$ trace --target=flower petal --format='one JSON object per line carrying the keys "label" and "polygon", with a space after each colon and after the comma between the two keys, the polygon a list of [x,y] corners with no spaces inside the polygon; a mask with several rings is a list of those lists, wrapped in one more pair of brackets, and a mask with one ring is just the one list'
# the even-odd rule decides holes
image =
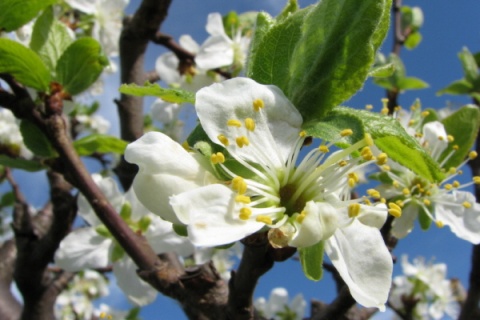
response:
{"label": "flower petal", "polygon": [[211,36],[222,35],[226,35],[224,28],[223,21],[221,14],[217,12],[213,13],[210,13],[207,18],[207,21],[206,30]]}
{"label": "flower petal", "polygon": [[[281,169],[290,155],[301,130],[302,118],[299,112],[276,86],[259,84],[249,78],[235,78],[198,90],[196,97],[196,109],[201,123],[208,136],[214,143],[221,144],[218,135],[224,135],[231,143],[227,148],[230,153],[248,161]],[[250,142],[249,146],[240,147],[235,144],[236,138],[244,135]],[[250,132],[243,123],[247,118],[251,118],[255,124],[255,129]],[[241,127],[231,127],[226,125],[229,120],[240,121]],[[264,107],[255,112],[253,103],[260,100]]]}
{"label": "flower petal", "polygon": [[203,43],[195,57],[195,61],[198,67],[205,70],[213,69],[218,68],[225,66],[231,65],[234,60],[234,52],[232,44],[233,44],[232,40],[228,36],[224,35],[216,35],[210,37]]}
{"label": "flower petal", "polygon": [[244,221],[234,216],[239,211],[238,204],[234,202],[235,193],[226,186],[219,184],[211,185],[185,192],[172,197],[170,202],[176,213],[181,216],[188,216],[189,220],[188,231],[189,237],[193,244],[197,246],[217,246],[231,243],[241,239],[257,231],[262,228],[265,224],[250,220]]}
{"label": "flower petal", "polygon": [[181,80],[181,76],[178,71],[179,60],[175,54],[169,52],[159,56],[156,61],[155,65],[155,69],[158,74],[162,80],[168,84],[179,84]]}
{"label": "flower petal", "polygon": [[109,250],[113,240],[101,236],[92,228],[82,228],[74,231],[67,235],[61,242],[58,250],[55,255],[55,263],[64,270],[73,272],[88,268],[102,268],[108,266],[109,260]]}
{"label": "flower petal", "polygon": [[199,51],[200,47],[196,41],[189,35],[183,35],[179,37],[179,45],[188,51],[193,54],[195,54]]}
{"label": "flower petal", "polygon": [[[449,226],[454,234],[458,237],[474,244],[480,244],[480,205],[476,203],[475,196],[469,192],[457,191],[453,194],[449,194],[442,197],[442,203],[435,206],[436,212],[436,218],[444,224]],[[462,205],[465,201],[472,205],[470,208],[466,208]]]}
{"label": "flower petal", "polygon": [[431,153],[431,155],[434,159],[438,159],[442,153],[448,146],[447,134],[445,130],[444,126],[441,122],[437,121],[433,121],[428,123],[423,126],[423,136],[422,140],[423,142]]}
{"label": "flower petal", "polygon": [[169,204],[169,200],[170,196],[208,184],[214,180],[213,175],[203,168],[197,160],[177,143],[167,136],[158,132],[149,132],[136,141],[128,145],[125,154],[125,159],[129,162],[139,165],[139,171],[136,176],[133,185],[134,190],[138,198],[147,209],[154,213],[159,215],[164,219],[173,223],[188,223],[188,217],[181,217],[176,215]]}
{"label": "flower petal", "polygon": [[386,309],[384,305],[387,300],[391,284],[393,265],[391,256],[385,245],[378,229],[366,226],[355,219],[348,227],[338,229],[332,237],[326,241],[325,249],[327,254],[344,281],[347,285],[353,297],[357,302],[366,307],[377,307],[382,311]]}
{"label": "flower petal", "polygon": [[152,217],[150,225],[145,235],[148,242],[157,254],[171,252],[175,252],[179,255],[183,257],[191,255],[194,251],[194,247],[188,238],[177,235],[173,230],[173,224],[158,217]]}
{"label": "flower petal", "polygon": [[392,224],[392,235],[400,239],[405,237],[410,233],[414,226],[415,220],[417,219],[419,210],[418,205],[413,202],[411,202],[406,204],[402,210],[402,214],[399,218],[395,218]]}
{"label": "flower petal", "polygon": [[113,270],[118,285],[122,290],[131,302],[138,306],[144,306],[154,301],[158,292],[147,283],[140,279],[136,272],[137,267],[131,259],[132,258],[126,257],[113,264]]}

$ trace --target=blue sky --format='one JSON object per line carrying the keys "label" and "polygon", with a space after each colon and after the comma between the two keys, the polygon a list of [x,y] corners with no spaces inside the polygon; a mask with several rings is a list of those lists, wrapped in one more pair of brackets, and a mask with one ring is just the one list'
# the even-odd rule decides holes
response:
{"label": "blue sky", "polygon": [[[465,46],[473,52],[480,51],[480,30],[478,22],[480,1],[420,0],[418,1],[404,1],[404,5],[419,6],[424,10],[425,22],[422,29],[423,41],[418,48],[412,51],[403,50],[401,56],[406,66],[408,75],[418,77],[430,84],[430,88],[418,91],[412,91],[400,97],[400,104],[407,108],[417,97],[421,100],[424,107],[440,108],[452,103],[459,106],[470,102],[468,98],[463,97],[445,96],[438,97],[435,93],[452,81],[462,77],[461,66],[456,54]],[[226,13],[232,10],[239,12],[254,10],[264,10],[275,16],[287,1],[278,0],[173,0],[167,19],[161,31],[171,35],[176,39],[183,34],[189,34],[200,43],[207,37],[205,26],[207,15],[212,12]],[[422,232],[418,226],[409,237],[400,241],[394,253],[399,257],[407,252],[411,258],[420,255],[448,264],[448,275],[460,279],[465,286],[468,279],[471,244],[454,237],[448,228],[440,229],[433,228],[428,232]],[[255,296],[268,296],[272,287],[281,286],[288,288],[291,298],[302,291],[307,302],[313,298],[328,301],[334,298],[335,290],[327,272],[321,282],[313,282],[304,278],[297,260],[276,264],[271,272],[261,278]],[[143,319],[185,319],[184,315],[173,300],[159,296],[155,303],[142,309]],[[31,201],[37,206],[42,206],[45,195],[42,182],[44,173],[31,174],[16,171],[17,181],[26,188],[24,192],[33,195]],[[350,100],[343,104],[360,109],[367,104],[373,104],[378,111],[381,107],[380,99],[384,96],[384,90],[367,81],[365,87]],[[102,98],[102,113],[110,119],[116,119],[115,107],[112,101],[117,96],[118,80],[111,78],[106,87],[106,93]],[[155,60],[165,49],[151,45],[147,52],[146,69],[153,69]],[[125,300],[121,294],[114,294],[110,300],[119,309],[128,308]],[[391,51],[391,33],[382,47],[382,52],[387,53]],[[139,6],[140,0],[132,0],[126,11],[131,13]],[[301,7],[314,2],[299,0]],[[112,132],[118,133],[118,124],[113,124]],[[395,273],[399,273],[399,266],[395,266]]]}

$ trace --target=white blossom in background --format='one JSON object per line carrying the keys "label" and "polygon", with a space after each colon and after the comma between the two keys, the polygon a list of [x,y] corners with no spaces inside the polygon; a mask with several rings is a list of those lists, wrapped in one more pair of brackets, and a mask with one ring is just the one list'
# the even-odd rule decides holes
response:
{"label": "white blossom in background", "polygon": [[[87,268],[104,268],[111,265],[118,285],[132,303],[142,306],[151,303],[155,298],[158,292],[138,277],[136,271],[137,267],[127,254],[113,240],[112,236],[96,216],[84,196],[79,196],[78,203],[79,210],[78,214],[91,226],[74,230],[61,242],[55,256],[55,261],[57,265],[67,271],[77,271]],[[132,189],[124,195],[121,194],[115,181],[111,178],[103,178],[96,174],[92,177],[117,211],[122,213],[122,218],[137,232],[142,232],[156,253],[176,252],[181,256],[186,256],[193,253],[193,247],[188,240],[177,235],[173,230],[171,224],[148,212],[138,201]]]}
{"label": "white blossom in background", "polygon": [[179,119],[179,115],[182,108],[182,106],[178,104],[166,102],[160,99],[156,99],[150,107],[150,114],[153,120],[158,122],[162,124],[161,128],[163,133],[164,133],[176,141],[180,141],[183,135],[184,122]]}
{"label": "white blossom in background", "polygon": [[[392,270],[392,260],[378,229],[383,225],[388,212],[384,204],[372,205],[368,199],[350,199],[350,191],[358,181],[357,169],[376,161],[383,163],[386,159],[385,153],[375,160],[369,147],[372,139],[368,136],[347,149],[328,155],[329,149],[336,141],[316,147],[297,165],[300,150],[306,138],[301,128],[303,120],[298,111],[277,87],[261,85],[248,78],[235,78],[203,89],[196,94],[196,110],[203,128],[211,141],[227,150],[231,161],[221,152],[212,153],[209,159],[191,149],[187,150],[160,132],[150,132],[128,146],[125,153],[126,160],[139,166],[133,185],[140,201],[153,212],[174,223],[187,225],[189,238],[195,245],[209,247],[232,243],[258,231],[267,230],[270,243],[275,247],[307,247],[325,240],[325,251],[349,287],[354,297],[361,305],[383,309],[388,295]],[[361,157],[351,158],[350,153],[361,149]],[[351,129],[341,131],[338,138],[352,134]]]}
{"label": "white blossom in background", "polygon": [[264,318],[278,320],[301,320],[305,316],[306,302],[301,293],[297,294],[289,303],[288,291],[284,288],[279,287],[272,289],[268,302],[263,296],[254,301],[254,307]]}
{"label": "white blossom in background", "polygon": [[74,118],[78,121],[79,125],[78,132],[88,131],[87,130],[93,133],[106,134],[110,128],[111,124],[107,119],[100,115],[95,114],[91,115],[81,114],[83,115],[78,115]]}
{"label": "white blossom in background", "polygon": [[220,13],[212,13],[208,15],[206,30],[210,35],[201,46],[196,54],[195,61],[198,67],[204,69],[214,69],[234,65],[234,69],[241,69],[244,67],[250,42],[250,37],[242,36],[241,30],[236,31],[233,39],[228,36],[225,31],[222,17]]}
{"label": "white blossom in background", "polygon": [[194,257],[194,261],[196,265],[203,264],[212,261],[217,271],[221,276],[225,280],[229,280],[235,263],[239,261],[242,255],[242,245],[237,242],[232,247],[225,249],[213,248],[201,247],[195,249]]}
{"label": "white blossom in background", "polygon": [[452,289],[452,282],[446,278],[447,265],[442,263],[436,264],[430,263],[426,263],[423,258],[414,259],[412,264],[408,262],[408,258],[405,254],[401,259],[402,265],[403,275],[394,277],[392,290],[389,299],[391,305],[396,311],[405,312],[405,307],[404,303],[415,306],[412,314],[414,319],[442,319],[445,315],[455,319],[458,315],[460,306]]}
{"label": "white blossom in background", "polygon": [[19,127],[19,122],[10,110],[2,108],[0,108],[0,154],[5,154],[9,156],[16,157],[20,156],[21,157],[29,159],[33,156],[32,152],[25,146]]}
{"label": "white blossom in background", "polygon": [[98,272],[90,270],[86,270],[76,274],[69,284],[67,288],[60,293],[55,303],[55,314],[58,319],[79,319],[90,320],[95,312],[95,308],[93,304],[93,300],[109,295],[108,284],[108,280]]}

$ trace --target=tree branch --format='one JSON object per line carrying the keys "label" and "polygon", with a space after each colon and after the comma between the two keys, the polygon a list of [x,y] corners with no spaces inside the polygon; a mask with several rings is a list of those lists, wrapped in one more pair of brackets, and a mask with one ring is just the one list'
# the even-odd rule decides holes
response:
{"label": "tree branch", "polygon": [[0,246],[0,319],[10,320],[14,320],[18,319],[21,313],[22,307],[21,305],[13,295],[11,291],[11,283],[12,285],[16,258],[16,248],[14,240],[12,239],[7,241]]}

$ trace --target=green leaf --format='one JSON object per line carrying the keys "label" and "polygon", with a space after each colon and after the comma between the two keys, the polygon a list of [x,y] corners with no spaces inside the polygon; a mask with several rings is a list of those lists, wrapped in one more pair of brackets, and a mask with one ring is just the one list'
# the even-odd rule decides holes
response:
{"label": "green leaf", "polygon": [[15,202],[15,196],[13,192],[11,191],[3,194],[0,200],[0,208],[12,206]]}
{"label": "green leaf", "polygon": [[[421,229],[425,231],[429,229],[431,225],[432,221],[432,220],[428,214],[426,212],[423,206],[419,205],[415,203],[407,204],[408,205],[416,205],[418,208],[418,213],[419,211],[418,218],[418,219]],[[432,206],[429,206],[429,208],[430,212],[434,212]]]}
{"label": "green leaf", "polygon": [[370,70],[368,76],[372,77],[381,78],[392,76],[395,70],[395,67],[393,63],[388,63],[386,64],[377,66],[373,66]]}
{"label": "green leaf", "polygon": [[45,169],[45,166],[44,166],[40,163],[36,161],[23,159],[21,158],[12,158],[5,155],[0,155],[0,165],[8,167],[13,168],[19,169],[31,172],[35,172],[38,171]]}
{"label": "green leaf", "polygon": [[52,4],[56,3],[58,0],[2,0],[0,3],[0,31],[4,31],[8,32],[13,31],[19,28],[34,18],[45,8]]}
{"label": "green leaf", "polygon": [[397,84],[397,88],[401,90],[412,90],[428,88],[429,86],[428,84],[420,79],[413,77],[405,77],[401,79],[400,79]]}
{"label": "green leaf", "polygon": [[[336,144],[341,147],[344,148],[364,138],[365,134],[362,121],[359,120],[358,117],[347,114],[333,115],[326,114],[328,115],[318,122],[312,122],[303,128],[308,135],[328,141],[338,141]],[[345,129],[351,129],[354,133],[349,136],[341,138],[340,132]]]}
{"label": "green leaf", "polygon": [[55,71],[57,61],[65,50],[72,42],[73,40],[69,34],[66,25],[55,19],[53,11],[53,6],[45,10],[41,16],[37,19],[33,28],[32,36],[30,44],[30,48],[37,53],[53,74]]}
{"label": "green leaf", "polygon": [[410,169],[417,174],[431,181],[442,181],[444,175],[438,165],[417,142],[416,139],[410,136],[396,119],[376,113],[344,107],[338,107],[331,112],[328,116],[337,117],[348,115],[356,118],[362,122],[365,133],[371,134],[376,146],[388,155],[393,160]]}
{"label": "green leaf", "polygon": [[27,120],[22,120],[20,124],[20,131],[22,135],[25,145],[36,155],[42,157],[48,158],[52,158],[58,156],[58,155],[45,134],[33,123]]}
{"label": "green leaf", "polygon": [[294,13],[295,12],[299,9],[298,1],[296,0],[288,0],[287,4],[282,11],[276,18],[277,21],[279,21],[283,20],[289,16],[289,15]]}
{"label": "green leaf", "polygon": [[440,158],[440,162],[453,151],[453,146],[458,145],[459,149],[453,154],[443,166],[444,168],[448,169],[451,167],[456,167],[463,162],[470,150],[477,136],[480,124],[480,112],[477,106],[473,105],[468,105],[463,107],[454,113],[453,113],[441,121],[445,128],[446,132],[454,137],[454,141],[448,145],[448,147],[442,154]]}
{"label": "green leaf", "polygon": [[419,45],[422,40],[422,36],[420,32],[416,31],[418,32],[413,32],[410,34],[409,34],[404,43],[404,45],[407,49],[411,50],[415,48]]}
{"label": "green leaf", "polygon": [[57,63],[56,70],[56,74],[58,82],[63,85],[65,91],[73,95],[79,94],[95,82],[102,72],[105,66],[109,64],[107,57],[102,52],[101,45],[95,40],[89,37],[85,37],[77,40],[70,45],[62,54]]}
{"label": "green leaf", "polygon": [[478,78],[478,66],[475,60],[475,58],[472,54],[467,48],[463,48],[463,49],[458,55],[460,60],[462,64],[463,70],[466,80],[472,83]]}
{"label": "green leaf", "polygon": [[24,85],[43,92],[48,91],[50,82],[50,74],[48,69],[38,55],[33,51],[19,43],[9,39],[4,38],[0,38],[0,73],[7,73],[13,76],[15,80]]}
{"label": "green leaf", "polygon": [[458,95],[465,94],[469,94],[473,89],[473,88],[472,84],[465,79],[461,79],[455,81],[451,83],[446,87],[437,92],[437,95],[448,94]]}
{"label": "green leaf", "polygon": [[156,83],[151,83],[147,82],[142,86],[135,84],[122,84],[119,89],[120,92],[124,94],[136,96],[154,96],[160,98],[166,102],[182,104],[180,103],[188,103],[195,104],[195,94],[191,92],[180,89],[166,89],[161,87]]}
{"label": "green leaf", "polygon": [[300,260],[302,267],[304,273],[307,278],[314,281],[320,281],[323,275],[323,266],[322,268],[324,249],[324,241],[320,241],[320,242],[312,246],[303,248],[299,248],[299,254]]}
{"label": "green leaf", "polygon": [[376,51],[385,38],[388,28],[391,5],[391,0],[366,0],[362,1],[348,0],[325,0],[318,3],[306,16],[302,30],[302,35],[297,44],[290,61],[290,72],[289,83],[286,94],[301,113],[305,121],[319,119],[333,108],[349,98],[362,87],[374,61]]}
{"label": "green leaf", "polygon": [[128,144],[127,142],[123,140],[116,137],[107,135],[99,134],[93,134],[80,139],[73,142],[73,145],[77,152],[81,156],[85,156],[90,155],[94,153],[107,153],[112,152],[118,154],[123,154],[125,149]]}

